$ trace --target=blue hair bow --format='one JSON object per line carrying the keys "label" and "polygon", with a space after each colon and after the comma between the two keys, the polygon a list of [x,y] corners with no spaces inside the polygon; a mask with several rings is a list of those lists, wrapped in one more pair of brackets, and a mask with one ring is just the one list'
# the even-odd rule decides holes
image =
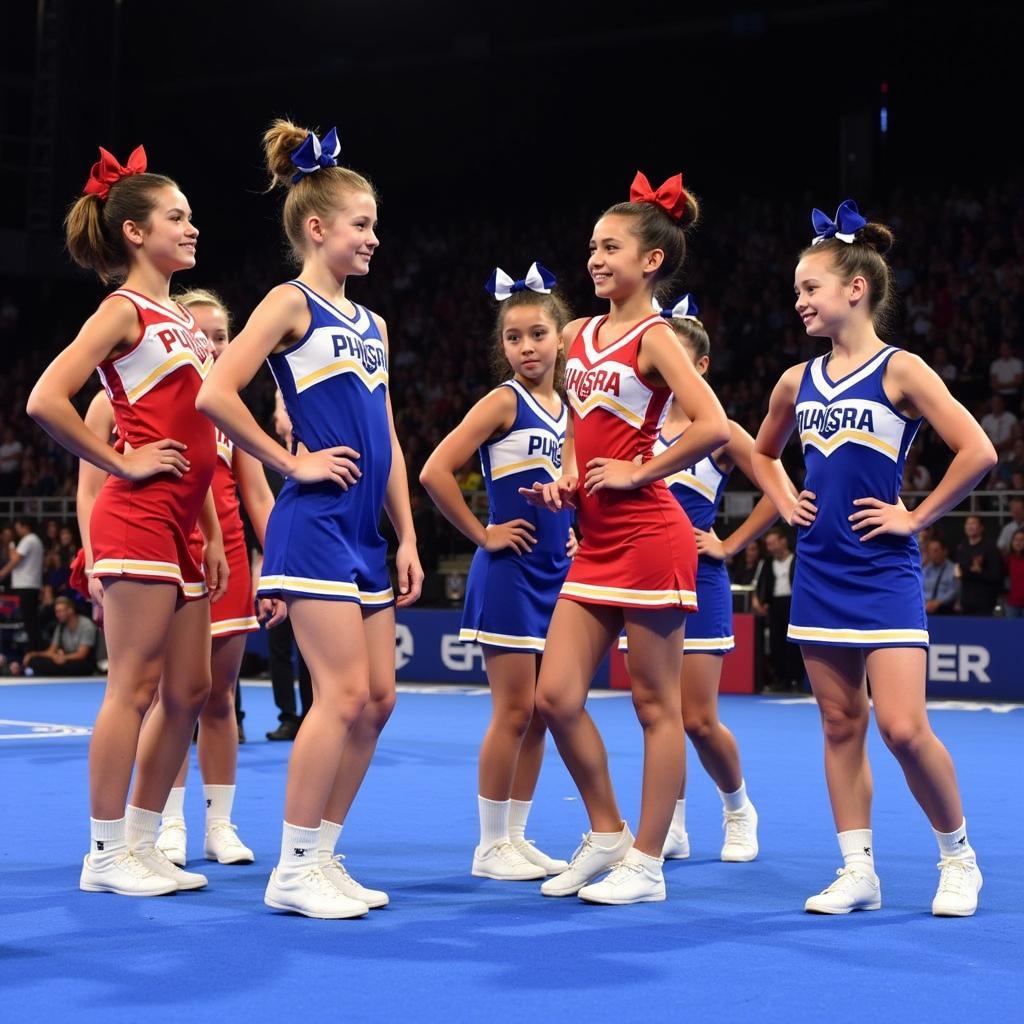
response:
{"label": "blue hair bow", "polygon": [[340,151],[340,143],[337,136],[337,128],[332,128],[321,141],[314,132],[310,131],[303,143],[290,154],[291,161],[299,169],[292,179],[293,184],[299,182],[303,177],[316,172],[321,168],[337,166],[337,157]]}
{"label": "blue hair bow", "polygon": [[817,244],[827,239],[834,237],[848,244],[854,241],[855,232],[866,225],[867,221],[859,212],[856,202],[850,198],[838,205],[835,220],[830,219],[827,214],[816,208],[812,212],[812,223],[816,234],[812,244]]}
{"label": "blue hair bow", "polygon": [[666,319],[682,318],[697,319],[699,312],[698,306],[691,293],[686,293],[664,309],[656,299],[653,304],[654,311]]}
{"label": "blue hair bow", "polygon": [[550,293],[557,281],[553,273],[538,262],[533,262],[524,279],[516,280],[499,268],[495,269],[485,286],[486,290],[499,302],[507,300],[513,293],[528,290],[544,294]]}

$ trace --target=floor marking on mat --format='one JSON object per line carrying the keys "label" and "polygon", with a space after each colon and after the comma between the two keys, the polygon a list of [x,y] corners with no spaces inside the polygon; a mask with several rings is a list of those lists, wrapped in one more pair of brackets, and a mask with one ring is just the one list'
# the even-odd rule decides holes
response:
{"label": "floor marking on mat", "polygon": [[92,731],[91,727],[54,723],[0,719],[0,740],[20,740],[25,739],[91,735]]}

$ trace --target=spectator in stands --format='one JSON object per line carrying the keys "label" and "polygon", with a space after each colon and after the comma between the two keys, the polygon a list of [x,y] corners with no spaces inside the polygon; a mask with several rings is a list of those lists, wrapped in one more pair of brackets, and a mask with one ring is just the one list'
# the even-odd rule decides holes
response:
{"label": "spectator in stands", "polygon": [[21,464],[23,448],[12,427],[6,426],[3,430],[0,446],[0,496],[13,496],[20,482]]}
{"label": "spectator in stands", "polygon": [[946,348],[939,346],[934,351],[931,361],[933,368],[952,390],[958,374],[956,366],[950,361]]}
{"label": "spectator in stands", "polygon": [[944,540],[936,536],[928,541],[925,562],[923,568],[923,588],[926,612],[930,615],[954,614],[956,607],[958,585],[955,566],[948,556],[948,548]]}
{"label": "spectator in stands", "polygon": [[957,551],[957,566],[959,573],[961,591],[959,610],[963,615],[991,616],[1003,587],[1004,575],[1003,560],[996,545],[984,536],[984,526],[980,517],[976,515],[970,515],[964,520],[964,540]]}
{"label": "spectator in stands", "polygon": [[763,566],[763,551],[759,540],[753,540],[746,545],[742,558],[734,558],[729,566],[731,582],[738,585],[751,585],[755,586]]}
{"label": "spectator in stands", "polygon": [[997,547],[1004,556],[1008,554],[1014,534],[1019,530],[1024,529],[1024,498],[1015,497],[1010,499],[1010,521],[1004,526],[997,539]]}
{"label": "spectator in stands", "polygon": [[1001,395],[997,394],[992,397],[990,404],[990,411],[981,420],[981,426],[993,444],[1000,456],[1012,449],[1014,437],[1014,429],[1017,425],[1018,421],[1016,416],[1006,408],[1005,400]]}
{"label": "spectator in stands", "polygon": [[483,477],[476,463],[476,456],[472,456],[456,473],[455,478],[463,495],[471,495],[483,488]]}
{"label": "spectator in stands", "polygon": [[21,515],[13,521],[16,543],[12,544],[7,562],[0,570],[0,579],[10,578],[11,593],[19,599],[22,619],[28,638],[29,649],[38,649],[41,645],[38,620],[39,597],[42,586],[43,564],[43,544],[35,532],[34,521]]}
{"label": "spectator in stands", "polygon": [[1009,591],[1004,602],[1004,609],[1007,618],[1024,618],[1024,528],[1019,528],[1013,533],[1009,550],[1005,560],[1007,575],[1009,579]]}
{"label": "spectator in stands", "polygon": [[792,584],[795,568],[795,554],[791,551],[789,536],[783,527],[773,527],[765,534],[764,541],[769,558],[758,578],[754,610],[768,616],[770,657],[773,680],[772,689],[782,691],[800,691],[804,675],[803,664],[799,646],[787,641],[792,594]]}
{"label": "spectator in stands", "polygon": [[26,653],[22,663],[13,662],[10,667],[12,675],[27,674],[42,676],[68,676],[91,675],[95,670],[95,650],[97,639],[97,630],[90,618],[79,614],[72,600],[67,597],[57,597],[54,610],[57,622],[50,645],[44,651],[31,650]]}
{"label": "spectator in stands", "polygon": [[1014,353],[1011,345],[1007,340],[1000,343],[999,358],[992,362],[990,368],[990,385],[993,392],[1001,396],[1010,404],[1015,404],[1020,398],[1022,381],[1024,377],[1024,364]]}
{"label": "spectator in stands", "polygon": [[931,489],[932,479],[930,472],[920,461],[920,454],[916,446],[911,448],[907,455],[904,466],[902,491],[926,491]]}

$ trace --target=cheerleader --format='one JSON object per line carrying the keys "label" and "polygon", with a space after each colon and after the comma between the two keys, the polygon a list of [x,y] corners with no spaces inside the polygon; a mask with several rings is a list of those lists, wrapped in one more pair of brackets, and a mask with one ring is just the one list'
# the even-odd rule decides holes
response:
{"label": "cheerleader", "polygon": [[[90,754],[91,845],[79,881],[83,891],[152,896],[207,885],[204,875],[182,871],[154,846],[161,813],[210,689],[210,599],[225,589],[228,572],[210,490],[217,453],[213,425],[195,409],[195,399],[211,361],[208,343],[191,313],[169,298],[172,274],[195,266],[197,233],[186,197],[170,178],[146,172],[145,152],[139,146],[124,166],[102,148],[81,196],[70,209],[65,224],[69,251],[76,263],[94,270],[103,281],[123,280],[37,382],[29,398],[28,413],[62,445],[109,475],[93,507],[90,525],[90,592],[103,609],[109,665],[106,693],[93,730]],[[70,401],[97,369],[113,408],[123,452],[111,447],[85,425]],[[189,550],[188,539],[201,515],[206,544],[206,573]],[[142,720],[159,687],[160,701],[142,730]],[[131,804],[125,805],[135,763],[137,767]]]}
{"label": "cheerleader", "polygon": [[[302,269],[297,278],[271,290],[218,361],[201,391],[198,406],[239,446],[287,478],[268,523],[259,595],[261,611],[274,625],[288,615],[312,677],[314,701],[295,740],[288,775],[280,861],[269,879],[264,901],[269,906],[319,918],[356,918],[389,902],[386,892],[363,887],[348,874],[334,848],[395,700],[395,605],[379,523],[382,510],[388,513],[399,540],[396,562],[401,608],[417,600],[424,579],[417,554],[404,459],[395,434],[389,394],[387,327],[381,317],[346,297],[347,278],[367,275],[376,247],[376,194],[367,178],[336,163],[340,147],[333,129],[321,140],[312,132],[279,119],[266,131],[264,142],[272,183],[286,187],[284,229]],[[262,430],[238,395],[267,359],[293,425],[293,449],[287,452]]]}
{"label": "cheerleader", "polygon": [[[500,377],[513,376],[480,400],[428,458],[419,479],[447,519],[478,547],[469,573],[460,639],[482,647],[492,700],[492,717],[479,755],[479,793],[480,841],[474,853],[472,875],[503,880],[529,880],[561,873],[569,865],[544,854],[524,836],[543,757],[546,730],[542,717],[534,712],[537,675],[549,621],[575,545],[569,508],[553,516],[535,509],[519,493],[519,488],[558,478],[568,411],[558,393],[564,368],[562,331],[570,317],[564,301],[552,291],[556,281],[547,270],[535,262],[523,281],[514,281],[498,268],[488,283],[488,290],[500,302],[492,361]],[[489,500],[489,522],[483,526],[467,506],[454,474],[478,450]]]}
{"label": "cheerleader", "polygon": [[[567,347],[566,390],[572,410],[559,480],[523,490],[529,499],[554,511],[577,503],[583,538],[553,613],[538,685],[537,704],[584,799],[591,827],[564,872],[541,885],[544,896],[579,896],[595,903],[621,904],[665,900],[662,852],[683,778],[684,740],[679,693],[685,614],[696,609],[696,547],[692,526],[663,480],[727,443],[730,433],[721,405],[681,349],[671,328],[651,309],[656,286],[670,287],[685,258],[686,228],[695,222],[699,208],[678,174],[655,191],[638,172],[628,201],[609,208],[594,227],[588,266],[597,296],[610,302],[609,314],[570,323],[562,334]],[[604,744],[584,706],[592,675],[624,624],[630,644],[633,701],[644,733],[644,768],[640,823],[635,839],[620,814],[609,775]],[[674,396],[691,423],[684,437],[657,457],[651,451],[667,401]],[[606,880],[593,881],[612,868]]]}
{"label": "cheerleader", "polygon": [[[799,534],[788,638],[799,645],[820,712],[825,740],[825,772],[844,865],[833,883],[805,903],[808,912],[838,914],[881,908],[881,887],[875,870],[871,818],[872,781],[865,743],[869,717],[867,679],[880,733],[902,768],[910,790],[932,825],[940,852],[940,881],[931,911],[937,916],[969,916],[975,912],[982,878],[967,832],[955,771],[950,755],[931,729],[926,712],[927,625],[921,580],[921,558],[915,536],[960,503],[996,461],[995,451],[981,428],[923,359],[880,340],[893,300],[892,272],[885,258],[894,238],[887,226],[867,222],[851,199],[840,205],[834,221],[817,209],[812,216],[816,237],[800,256],[795,275],[796,310],[809,336],[829,339],[830,352],[786,371],[774,390],[755,445],[754,468],[761,488]],[[911,512],[898,499],[906,455],[920,425],[926,419],[956,454],[943,478],[927,498]],[[804,489],[797,491],[779,458],[794,427],[798,431],[806,466]]]}

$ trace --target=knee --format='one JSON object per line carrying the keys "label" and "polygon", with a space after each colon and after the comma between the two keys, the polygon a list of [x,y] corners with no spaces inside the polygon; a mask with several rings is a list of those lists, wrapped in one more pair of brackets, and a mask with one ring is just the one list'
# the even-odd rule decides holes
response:
{"label": "knee", "polygon": [[684,714],[683,718],[685,733],[696,743],[707,739],[713,728],[714,723],[711,716],[699,713]]}
{"label": "knee", "polygon": [[394,710],[396,703],[396,696],[393,692],[385,696],[375,699],[368,699],[362,713],[362,720],[368,723],[377,733],[381,732],[389,720]]}
{"label": "knee", "polygon": [[534,708],[532,704],[527,706],[519,705],[509,705],[495,710],[494,720],[502,730],[515,737],[521,739],[528,731],[534,716]]}
{"label": "knee", "polygon": [[680,715],[678,705],[673,705],[667,695],[654,691],[645,689],[639,691],[634,688],[633,703],[637,718],[643,728],[647,729],[658,725],[668,719],[673,719],[678,723]]}
{"label": "knee", "polygon": [[161,687],[160,700],[167,714],[182,714],[192,717],[198,717],[205,707],[210,697],[211,689],[211,682],[208,676],[191,680],[186,684],[179,684]]}
{"label": "knee", "polygon": [[317,696],[314,700],[314,708],[345,730],[351,729],[363,714],[369,703],[369,693],[366,686],[347,689],[341,692]]}
{"label": "knee", "polygon": [[830,745],[839,745],[853,741],[862,740],[866,732],[868,719],[866,709],[850,709],[833,706],[820,708],[823,731],[826,742]]}
{"label": "knee", "polygon": [[229,688],[212,687],[208,698],[203,707],[203,718],[233,719],[235,712],[234,690],[233,686]]}
{"label": "knee", "polygon": [[891,752],[898,757],[909,756],[913,758],[929,738],[932,732],[927,723],[911,717],[905,717],[879,723],[879,730],[885,743]]}
{"label": "knee", "polygon": [[548,727],[556,729],[561,726],[570,724],[579,717],[582,709],[576,702],[566,699],[563,695],[544,689],[538,689],[536,697],[536,709]]}

